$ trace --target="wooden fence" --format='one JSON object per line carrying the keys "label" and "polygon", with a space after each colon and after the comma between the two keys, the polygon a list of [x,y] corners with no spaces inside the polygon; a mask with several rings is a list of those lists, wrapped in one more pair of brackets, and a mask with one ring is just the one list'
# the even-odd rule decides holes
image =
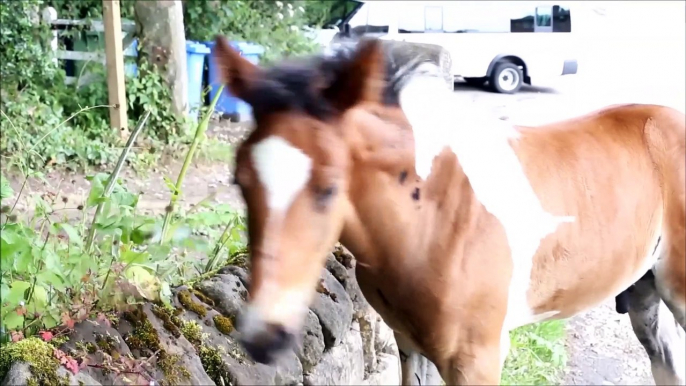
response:
{"label": "wooden fence", "polygon": [[[93,61],[106,65],[107,71],[107,81],[110,109],[110,126],[119,130],[123,138],[128,136],[124,65],[123,52],[131,46],[136,28],[135,23],[128,20],[120,20],[120,5],[118,0],[103,0],[103,20],[82,20],[60,19],[54,7],[48,7],[42,10],[42,20],[53,30],[50,46],[54,53],[54,60]],[[76,26],[87,26],[86,30],[91,32],[104,33],[105,37],[105,52],[90,52],[59,50],[59,37],[60,31]],[[93,81],[93,75],[84,75],[86,76],[67,77],[66,83],[71,84],[78,81],[76,87]]]}
{"label": "wooden fence", "polygon": [[[42,18],[45,23],[51,25],[52,35],[50,45],[54,53],[54,60],[91,61],[106,65],[105,52],[89,52],[58,49],[60,48],[58,42],[60,31],[67,30],[72,27],[83,26],[88,27],[84,30],[91,32],[104,33],[105,29],[103,20],[84,20],[62,19],[59,18],[56,10],[52,7],[47,7],[42,10]],[[122,50],[125,51],[132,45],[136,28],[135,23],[128,20],[121,20],[122,40]],[[86,84],[94,80],[87,75],[79,80],[79,85]],[[77,77],[68,76],[66,79],[66,84],[71,84],[77,81]]]}

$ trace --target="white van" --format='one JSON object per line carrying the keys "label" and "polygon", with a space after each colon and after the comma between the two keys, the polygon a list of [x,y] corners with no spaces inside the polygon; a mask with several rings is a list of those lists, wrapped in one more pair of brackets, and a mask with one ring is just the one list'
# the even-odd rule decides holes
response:
{"label": "white van", "polygon": [[374,36],[383,39],[440,45],[450,53],[452,64],[451,72],[455,78],[462,78],[470,84],[481,85],[488,83],[495,92],[515,94],[523,84],[536,85],[547,85],[551,79],[564,75],[576,74],[578,66],[571,34],[572,28],[570,7],[559,2],[501,1],[350,1],[346,14],[331,23],[341,31],[339,36],[347,37]]}

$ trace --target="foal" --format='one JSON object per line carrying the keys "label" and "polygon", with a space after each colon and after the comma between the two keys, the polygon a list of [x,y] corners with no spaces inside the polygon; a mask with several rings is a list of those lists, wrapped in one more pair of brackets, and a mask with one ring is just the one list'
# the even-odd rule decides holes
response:
{"label": "foal", "polygon": [[439,384],[440,378],[426,369],[430,360],[448,384],[498,384],[512,329],[532,322],[573,316],[634,285],[628,296],[633,327],[650,358],[657,384],[684,384],[684,337],[682,328],[686,322],[685,187],[685,116],[678,111],[655,105],[618,105],[577,118],[536,128],[516,127],[458,105],[434,65],[416,62],[410,69],[386,66],[379,41],[366,41],[353,51],[260,69],[241,57],[222,37],[217,39],[215,58],[232,93],[253,106],[256,128],[236,152],[236,181],[247,204],[251,255],[250,299],[239,325],[245,350],[258,362],[269,363],[295,343],[327,253],[339,239],[358,259],[357,278],[365,297],[394,331],[401,352],[403,384]]}

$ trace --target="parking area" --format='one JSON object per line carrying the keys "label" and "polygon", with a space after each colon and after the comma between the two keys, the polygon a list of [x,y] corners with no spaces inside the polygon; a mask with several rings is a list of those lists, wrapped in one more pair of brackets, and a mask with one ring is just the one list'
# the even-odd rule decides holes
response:
{"label": "parking area", "polygon": [[455,91],[461,101],[479,104],[490,109],[495,115],[507,117],[514,124],[535,125],[575,116],[608,105],[620,103],[653,103],[665,105],[684,111],[686,107],[685,51],[686,43],[684,27],[680,33],[640,37],[633,36],[580,40],[579,69],[578,74],[561,77],[542,88],[525,86],[515,95],[498,94],[459,82],[455,84]]}

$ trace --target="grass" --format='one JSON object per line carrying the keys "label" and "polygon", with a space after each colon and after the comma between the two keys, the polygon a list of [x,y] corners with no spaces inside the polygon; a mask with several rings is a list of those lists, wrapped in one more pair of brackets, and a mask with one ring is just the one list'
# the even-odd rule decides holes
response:
{"label": "grass", "polygon": [[567,360],[564,342],[566,334],[564,321],[554,320],[521,327],[510,333],[511,348],[504,367],[501,380],[501,385],[542,385],[559,384]]}

